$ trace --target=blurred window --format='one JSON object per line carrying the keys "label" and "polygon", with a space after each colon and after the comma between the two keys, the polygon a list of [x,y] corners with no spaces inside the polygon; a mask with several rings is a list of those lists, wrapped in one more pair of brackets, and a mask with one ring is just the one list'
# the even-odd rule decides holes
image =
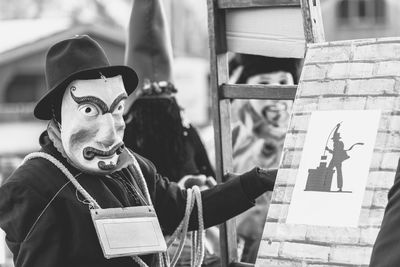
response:
{"label": "blurred window", "polygon": [[338,23],[348,26],[349,25],[360,26],[367,25],[367,26],[385,23],[386,13],[386,4],[385,0],[341,0],[338,4],[337,9]]}
{"label": "blurred window", "polygon": [[5,103],[29,102],[35,102],[39,99],[41,94],[42,94],[45,87],[44,84],[44,79],[43,75],[35,74],[17,74],[10,82],[6,88],[5,99]]}

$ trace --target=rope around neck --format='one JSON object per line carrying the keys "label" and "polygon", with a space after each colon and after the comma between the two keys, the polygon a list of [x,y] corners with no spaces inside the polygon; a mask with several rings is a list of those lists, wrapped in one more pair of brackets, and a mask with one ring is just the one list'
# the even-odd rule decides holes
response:
{"label": "rope around neck", "polygon": [[76,188],[89,202],[91,207],[96,208],[94,209],[100,208],[100,206],[94,198],[83,188],[67,168],[59,161],[54,157],[47,153],[43,152],[34,152],[27,155],[22,162],[23,165],[26,161],[27,161],[34,158],[43,158],[49,161],[54,164],[57,168],[61,170],[63,173],[72,183]]}

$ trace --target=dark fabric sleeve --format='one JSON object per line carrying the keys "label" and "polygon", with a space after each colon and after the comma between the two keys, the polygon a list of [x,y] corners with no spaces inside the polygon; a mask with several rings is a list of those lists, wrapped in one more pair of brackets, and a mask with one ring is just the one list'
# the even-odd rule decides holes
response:
{"label": "dark fabric sleeve", "polygon": [[[264,192],[272,188],[269,182],[265,183],[266,176],[255,167],[254,169],[241,175],[232,175],[228,181],[222,184],[219,184],[212,188],[201,192],[203,208],[203,216],[204,224],[206,228],[219,224],[245,211],[254,205],[254,199]],[[185,211],[187,194],[186,190],[182,190],[177,184],[158,174],[154,165],[148,160],[136,154],[135,154],[143,173],[146,178],[147,185],[164,234],[172,234],[183,218]],[[197,207],[195,207],[192,212],[189,226],[190,230],[198,229]]]}
{"label": "dark fabric sleeve", "polygon": [[195,152],[195,161],[198,168],[201,174],[203,174],[207,176],[211,176],[215,178],[215,173],[211,165],[206,151],[199,135],[198,134],[196,129],[192,126],[190,126],[189,131],[194,148]]}
{"label": "dark fabric sleeve", "polygon": [[[0,227],[6,232],[6,242],[14,256],[15,267],[45,267],[64,266],[62,259],[63,247],[60,237],[60,232],[56,228],[56,217],[51,206],[46,210],[33,228],[34,223],[47,204],[49,202],[29,187],[16,183],[7,183],[0,188]],[[29,237],[27,235],[30,230]]]}
{"label": "dark fabric sleeve", "polygon": [[382,222],[380,231],[375,242],[371,256],[370,267],[389,267],[400,266],[400,254],[398,249],[400,240],[400,160],[399,162],[395,178],[395,182],[388,195],[388,202]]}
{"label": "dark fabric sleeve", "polygon": [[[203,216],[204,224],[206,228],[219,224],[243,212],[254,205],[254,199],[244,191],[242,183],[247,183],[255,178],[252,176],[257,175],[256,169],[234,178],[224,183],[207,190],[201,192],[203,208]],[[186,204],[186,190],[181,190],[176,183],[169,182],[168,179],[157,175],[156,182],[156,188],[155,207],[161,224],[165,233],[170,234],[175,230],[183,218]],[[197,205],[192,212],[189,227],[190,231],[198,228],[198,218]]]}

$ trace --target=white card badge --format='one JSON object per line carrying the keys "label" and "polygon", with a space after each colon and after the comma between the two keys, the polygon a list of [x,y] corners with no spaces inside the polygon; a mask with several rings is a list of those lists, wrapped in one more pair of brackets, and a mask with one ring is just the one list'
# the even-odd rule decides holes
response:
{"label": "white card badge", "polygon": [[111,258],[138,255],[157,253],[166,251],[166,244],[153,206],[139,206],[137,207],[98,209],[91,209],[91,215],[105,258]]}

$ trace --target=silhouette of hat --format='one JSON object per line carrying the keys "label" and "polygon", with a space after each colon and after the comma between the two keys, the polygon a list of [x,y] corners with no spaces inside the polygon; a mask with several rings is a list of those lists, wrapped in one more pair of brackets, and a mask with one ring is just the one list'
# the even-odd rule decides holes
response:
{"label": "silhouette of hat", "polygon": [[340,140],[341,138],[340,133],[339,132],[335,132],[332,137],[331,139],[334,140]]}
{"label": "silhouette of hat", "polygon": [[131,17],[130,16],[128,39],[126,48],[125,63],[136,70],[139,78],[139,84],[138,86],[141,90],[147,81],[151,83],[166,82],[172,82],[172,49],[170,37],[162,4],[160,0],[148,0],[144,1],[134,1]]}
{"label": "silhouette of hat", "polygon": [[45,120],[49,120],[53,117],[52,110],[52,105],[63,96],[64,91],[67,85],[73,81],[79,79],[99,79],[102,75],[109,77],[120,75],[122,76],[125,88],[128,94],[132,93],[135,89],[138,82],[138,78],[136,72],[128,66],[111,66],[104,51],[99,44],[87,35],[76,36],[76,37],[58,42],[49,49],[46,56],[46,64],[45,73],[47,88],[48,92],[39,100],[34,109],[34,116],[39,119]]}

